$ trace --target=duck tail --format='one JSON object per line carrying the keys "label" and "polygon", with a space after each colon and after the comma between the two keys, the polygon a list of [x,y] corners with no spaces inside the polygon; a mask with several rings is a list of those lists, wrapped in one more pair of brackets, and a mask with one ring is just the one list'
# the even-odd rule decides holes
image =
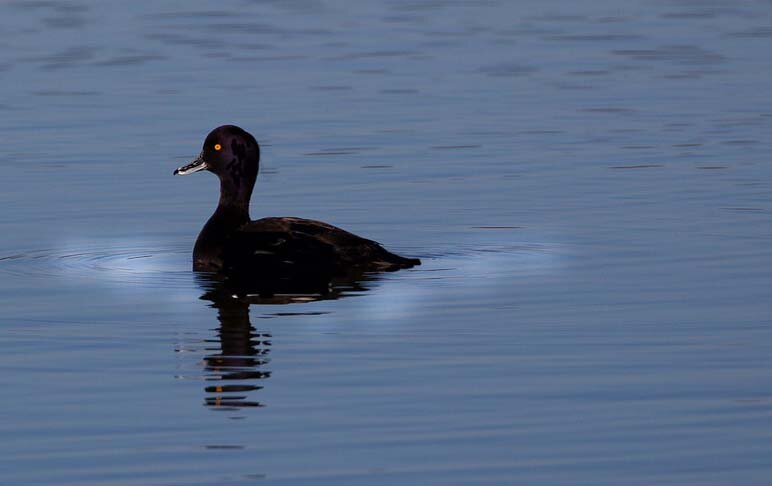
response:
{"label": "duck tail", "polygon": [[387,271],[389,271],[410,268],[416,266],[421,265],[421,260],[417,258],[413,258],[403,257],[383,249],[382,254],[379,256],[377,264]]}

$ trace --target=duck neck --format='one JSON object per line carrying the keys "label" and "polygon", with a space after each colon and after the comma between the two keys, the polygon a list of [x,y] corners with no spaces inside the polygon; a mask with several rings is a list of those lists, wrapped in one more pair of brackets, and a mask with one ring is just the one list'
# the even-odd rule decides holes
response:
{"label": "duck neck", "polygon": [[193,254],[194,270],[209,271],[218,271],[222,269],[223,263],[223,251],[227,241],[234,231],[250,221],[248,207],[232,204],[225,204],[221,202],[202,229],[196,241]]}
{"label": "duck neck", "polygon": [[249,197],[240,197],[225,181],[221,181],[221,193],[219,202],[215,211],[209,219],[202,232],[201,236],[206,240],[215,241],[226,235],[246,223],[250,221],[249,210]]}
{"label": "duck neck", "polygon": [[220,197],[217,208],[213,216],[215,218],[231,222],[237,226],[245,223],[250,220],[249,213],[249,205],[252,189],[252,187],[246,188],[240,186],[227,179],[221,178],[220,183]]}
{"label": "duck neck", "polygon": [[248,210],[248,208],[232,205],[226,205],[220,204],[215,211],[208,222],[218,227],[220,231],[229,231],[237,228],[250,221]]}

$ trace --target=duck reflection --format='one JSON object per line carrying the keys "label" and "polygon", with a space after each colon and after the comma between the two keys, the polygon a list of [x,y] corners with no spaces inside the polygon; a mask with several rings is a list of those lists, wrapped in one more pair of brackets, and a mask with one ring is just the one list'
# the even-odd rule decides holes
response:
{"label": "duck reflection", "polygon": [[210,302],[210,306],[216,309],[219,325],[213,338],[206,341],[206,354],[203,359],[205,372],[205,379],[209,384],[205,388],[205,406],[217,410],[233,410],[262,407],[263,403],[255,398],[252,393],[263,388],[263,382],[272,375],[269,369],[272,338],[270,331],[256,329],[250,321],[250,305],[282,305],[340,298],[365,292],[376,278],[376,274],[360,274],[310,283],[306,281],[300,282],[283,281],[271,287],[261,283],[237,281],[206,273],[198,273],[195,279],[204,292],[200,299]]}
{"label": "duck reflection", "polygon": [[271,347],[270,334],[256,330],[251,324],[249,316],[249,303],[233,298],[213,301],[212,306],[217,309],[220,326],[216,331],[216,338],[206,341],[212,345],[205,348],[208,353],[203,359],[206,373],[206,380],[218,383],[206,387],[205,405],[212,408],[227,409],[263,406],[259,401],[250,400],[247,393],[261,389],[257,383],[270,377],[270,371],[264,370],[269,361],[268,355]]}

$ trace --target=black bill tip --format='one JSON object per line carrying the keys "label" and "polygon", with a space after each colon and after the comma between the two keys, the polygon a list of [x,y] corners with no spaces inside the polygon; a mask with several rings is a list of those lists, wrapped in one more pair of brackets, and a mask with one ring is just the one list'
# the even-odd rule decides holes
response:
{"label": "black bill tip", "polygon": [[173,175],[185,175],[197,172],[203,170],[207,169],[207,165],[203,158],[203,153],[190,163],[184,166],[178,168],[174,170]]}

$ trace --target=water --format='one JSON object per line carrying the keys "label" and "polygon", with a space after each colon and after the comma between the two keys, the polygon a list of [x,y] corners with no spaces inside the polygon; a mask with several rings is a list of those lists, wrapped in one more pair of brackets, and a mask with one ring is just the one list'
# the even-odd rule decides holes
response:
{"label": "water", "polygon": [[[0,127],[4,143],[0,184],[0,383],[6,395],[0,410],[0,474],[3,484],[115,485],[304,484],[620,484],[768,484],[772,414],[772,295],[771,77],[772,3],[760,1],[505,2],[333,2],[304,0],[289,2],[4,2],[0,8]],[[239,124],[257,136],[265,156],[252,205],[252,217],[293,215],[328,221],[425,261],[415,269],[371,277],[324,300],[253,302],[213,299],[208,284],[189,271],[192,243],[215,204],[218,186],[210,174],[173,179],[172,170],[197,154],[208,130],[223,123]]]}

